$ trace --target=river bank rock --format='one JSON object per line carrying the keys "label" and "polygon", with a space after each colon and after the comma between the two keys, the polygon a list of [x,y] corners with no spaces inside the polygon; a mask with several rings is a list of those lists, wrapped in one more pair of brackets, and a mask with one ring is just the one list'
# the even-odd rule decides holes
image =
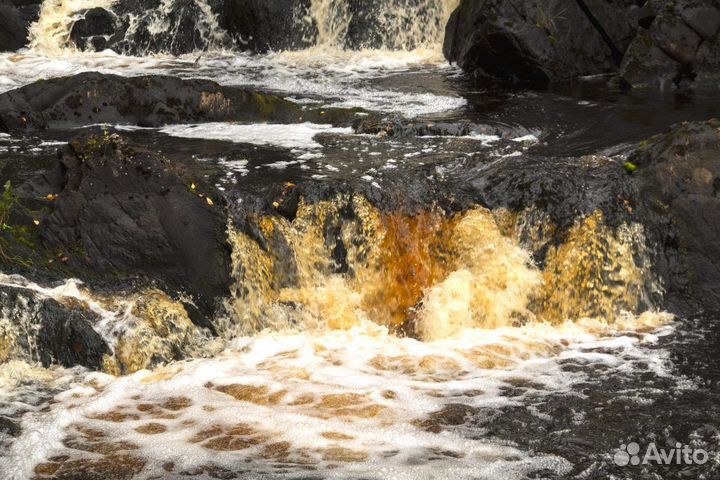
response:
{"label": "river bank rock", "polygon": [[104,356],[112,352],[105,341],[92,327],[99,319],[96,314],[80,304],[63,304],[54,299],[28,289],[0,285],[0,355],[0,362],[16,359],[41,362],[45,367],[55,364],[71,367],[79,365],[98,370],[102,367]]}
{"label": "river bank rock", "polygon": [[720,28],[720,2],[713,0],[681,0],[674,2],[649,1],[646,7],[649,13],[645,28],[641,28],[624,56],[620,71],[620,75],[633,86],[671,87],[675,85],[715,82],[720,78],[720,39],[718,35]]}
{"label": "river bank rock", "polygon": [[233,87],[223,87],[212,81],[195,79],[183,80],[176,77],[160,76],[125,77],[90,72],[68,77],[40,81],[0,95],[0,132],[18,132],[44,129],[50,126],[65,128],[99,123],[133,125],[144,127],[157,127],[168,124],[214,121],[234,121],[292,123],[297,122],[302,112],[300,106],[276,96]]}
{"label": "river bank rock", "polygon": [[444,51],[446,57],[477,77],[542,87],[554,82],[573,79],[581,76],[608,73],[619,65],[622,54],[630,43],[637,27],[633,23],[633,1],[608,2],[603,0],[585,0],[587,6],[605,34],[605,39],[577,2],[524,0],[516,3],[500,0],[473,1],[464,0],[450,18],[446,31]]}
{"label": "river bank rock", "polygon": [[14,51],[22,48],[26,46],[28,42],[28,30],[32,22],[36,21],[38,17],[41,2],[34,0],[0,0],[0,51]]}
{"label": "river bank rock", "polygon": [[685,312],[701,309],[707,311],[720,309],[720,121],[713,120],[706,122],[684,123],[643,143],[631,159],[638,167],[635,176],[640,187],[647,218],[653,224],[664,247],[664,254],[658,267],[666,270],[669,306],[678,311]]}
{"label": "river bank rock", "polygon": [[611,2],[600,0],[585,0],[574,2],[540,2],[536,0],[513,2],[498,0],[474,1],[464,0],[453,14],[447,26],[444,48],[445,57],[476,77],[543,88],[554,82],[572,81],[582,76],[619,73],[620,85],[661,87],[697,83],[708,84],[720,78],[719,42],[720,4],[717,0],[646,1],[638,2],[631,1]]}
{"label": "river bank rock", "polygon": [[[219,300],[228,293],[230,282],[230,250],[226,239],[227,221],[222,197],[215,188],[158,154],[131,144],[117,135],[82,135],[58,151],[55,166],[14,187],[14,194],[19,198],[18,214],[7,222],[31,233],[31,238],[22,241],[3,235],[4,254],[0,259],[3,271],[18,273],[39,282],[46,282],[48,278],[78,278],[94,289],[104,291],[157,287],[176,298],[182,297],[192,321],[212,330],[210,319]],[[32,211],[32,217],[26,218],[24,211]]]}
{"label": "river bank rock", "polygon": [[141,275],[158,281],[172,292],[185,292],[194,298],[196,305],[206,312],[212,311],[215,299],[226,294],[229,283],[229,253],[226,243],[226,222],[221,200],[213,188],[194,178],[185,177],[182,171],[157,154],[126,143],[120,137],[108,136],[101,138],[91,136],[74,141],[60,154],[59,167],[63,173],[57,186],[58,198],[51,212],[41,220],[41,237],[46,248],[67,251],[69,267],[84,271],[90,271],[103,276],[126,277]]}

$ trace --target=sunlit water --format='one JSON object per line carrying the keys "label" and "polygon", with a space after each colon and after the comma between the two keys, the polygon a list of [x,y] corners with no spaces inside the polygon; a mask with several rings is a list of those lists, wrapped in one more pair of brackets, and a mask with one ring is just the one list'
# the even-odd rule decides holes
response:
{"label": "sunlit water", "polygon": [[[18,437],[0,432],[0,478],[262,478],[493,479],[559,478],[585,468],[585,478],[604,478],[615,446],[631,437],[632,411],[651,417],[654,407],[706,388],[703,379],[680,373],[672,339],[686,327],[660,311],[593,318],[569,315],[554,301],[544,317],[526,312],[529,300],[540,291],[559,297],[573,286],[570,274],[563,282],[544,276],[531,262],[527,250],[499,230],[485,211],[470,219],[454,264],[415,286],[406,301],[421,302],[419,338],[404,338],[394,330],[393,310],[382,310],[383,290],[395,288],[415,258],[380,259],[383,268],[367,268],[361,281],[331,274],[319,267],[329,255],[318,246],[315,223],[272,221],[307,267],[301,288],[259,291],[260,300],[236,295],[228,300],[230,317],[218,320],[223,336],[214,339],[191,324],[184,312],[160,292],[142,292],[115,299],[96,294],[73,280],[60,285],[39,285],[2,274],[0,283],[64,301],[75,299],[100,316],[95,328],[114,350],[102,374],[79,369],[41,368],[31,355],[0,365],[0,414],[20,423]],[[109,127],[142,143],[155,144],[174,160],[191,158],[221,167],[215,185],[228,192],[261,182],[310,180],[361,181],[381,190],[384,175],[429,164],[441,178],[446,162],[480,155],[492,162],[538,150],[586,153],[639,139],[673,116],[706,115],[715,108],[665,98],[649,106],[634,97],[592,98],[520,92],[489,92],[468,82],[441,57],[436,28],[413,34],[430,40],[411,50],[343,50],[336,45],[345,27],[342,20],[322,24],[318,46],[300,51],[252,55],[229,51],[200,52],[182,57],[162,55],[131,57],[108,52],[83,54],[67,47],[67,15],[79,6],[59,1],[36,27],[34,48],[0,56],[0,92],[36,81],[91,71],[129,76],[159,74],[199,78],[276,93],[308,108],[358,108],[367,113],[424,121],[481,122],[518,128],[513,139],[476,133],[455,137],[388,139],[356,134],[350,127],[307,123],[170,125],[157,130],[118,125]],[[53,158],[55,150],[78,131],[53,131],[19,137],[0,135],[0,159]],[[168,338],[158,338],[137,306],[148,298],[170,314],[178,330]],[[235,260],[251,260],[249,270],[277,260],[261,253],[239,233],[230,231]],[[647,273],[627,267],[629,244],[619,238],[613,254],[629,285]],[[177,347],[188,360],[144,369],[150,355],[162,356]],[[313,1],[317,18],[345,18],[321,13],[345,4]],[[580,223],[575,230],[580,251],[584,236],[608,232]],[[572,271],[573,248],[556,252],[557,265]],[[577,436],[585,434],[599,443],[577,453]],[[424,231],[415,218],[411,252]],[[389,230],[383,236],[367,237],[376,248],[385,245]],[[593,437],[605,429],[616,438]],[[587,124],[590,116],[609,128]],[[641,234],[630,224],[625,234]],[[646,428],[666,428],[660,420]],[[643,431],[671,438],[672,433]],[[235,271],[240,282],[248,272]]]}

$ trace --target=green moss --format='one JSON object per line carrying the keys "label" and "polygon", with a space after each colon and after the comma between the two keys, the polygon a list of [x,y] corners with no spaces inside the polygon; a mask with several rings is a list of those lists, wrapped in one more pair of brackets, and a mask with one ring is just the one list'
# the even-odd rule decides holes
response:
{"label": "green moss", "polygon": [[12,223],[12,216],[16,209],[23,208],[13,190],[12,184],[9,180],[4,186],[2,197],[0,197],[0,258],[6,261],[25,265],[29,267],[29,259],[20,257],[9,253],[10,248],[12,243],[21,245],[31,250],[35,249],[35,244],[31,241],[32,233],[31,229],[27,226],[16,225]]}
{"label": "green moss", "polygon": [[631,174],[638,170],[638,166],[633,163],[628,161],[623,164],[623,166],[628,173]]}
{"label": "green moss", "polygon": [[266,119],[272,118],[274,114],[281,98],[269,95],[265,95],[255,92],[253,94],[255,102],[258,108],[258,112],[261,118]]}
{"label": "green moss", "polygon": [[93,157],[103,146],[111,144],[113,139],[109,129],[106,125],[101,126],[102,132],[101,136],[94,135],[89,137],[84,143],[78,142],[73,142],[72,145],[78,157],[82,161],[86,161]]}

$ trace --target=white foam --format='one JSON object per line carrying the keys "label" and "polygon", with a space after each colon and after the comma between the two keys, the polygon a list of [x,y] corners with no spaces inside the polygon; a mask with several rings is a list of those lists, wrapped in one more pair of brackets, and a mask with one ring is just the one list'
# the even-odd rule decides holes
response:
{"label": "white foam", "polygon": [[306,122],[301,124],[248,124],[212,123],[189,125],[174,125],[165,127],[159,130],[168,135],[179,137],[227,141],[237,143],[243,143],[274,146],[290,149],[319,149],[323,146],[314,139],[319,133],[352,134],[353,130],[349,128],[338,128],[327,125],[310,123]]}
{"label": "white foam", "polygon": [[536,143],[540,140],[536,136],[532,134],[528,134],[528,135],[523,136],[512,139],[512,141],[520,143]]}
{"label": "white foam", "polygon": [[[571,465],[561,458],[533,454],[486,439],[464,437],[460,428],[433,434],[418,424],[450,404],[464,404],[472,408],[498,408],[523,402],[522,397],[505,397],[503,390],[517,381],[531,382],[533,395],[570,393],[578,382],[589,381],[585,373],[563,370],[559,362],[572,358],[616,368],[636,360],[663,365],[663,352],[643,349],[644,336],[613,336],[612,327],[597,331],[583,324],[548,325],[544,324],[486,330],[472,329],[453,339],[426,343],[389,335],[386,329],[367,322],[348,331],[275,332],[235,339],[226,352],[214,358],[189,361],[116,379],[104,375],[90,374],[82,383],[69,386],[47,413],[25,415],[22,434],[0,461],[0,469],[14,478],[28,478],[36,464],[52,455],[73,453],[62,448],[62,440],[73,433],[68,425],[77,424],[107,432],[114,441],[128,441],[140,446],[131,452],[147,461],[145,473],[160,472],[162,463],[173,462],[178,470],[210,464],[232,469],[241,463],[252,471],[268,471],[275,462],[260,455],[266,445],[288,442],[283,454],[288,460],[302,456],[326,478],[457,478],[518,479],[535,470],[547,468],[563,475]],[[258,444],[232,451],[213,450],[207,443],[189,441],[195,435],[216,425],[224,431],[240,424],[257,432]],[[158,403],[181,394],[193,404],[179,411],[176,419],[157,419],[134,408],[139,404]],[[335,468],[325,455],[334,447],[357,453],[358,457]],[[229,385],[246,385],[258,394],[242,400],[217,390]],[[118,409],[141,417],[115,423],[91,418]],[[164,425],[168,429],[159,435],[143,435],[134,430],[150,421]],[[290,460],[282,466],[294,475],[301,471]],[[612,353],[593,353],[599,347]],[[275,392],[277,400],[267,400]]]}
{"label": "white foam", "polygon": [[365,80],[411,71],[419,73],[450,72],[451,68],[438,53],[376,50],[357,52],[338,51],[329,56],[316,51],[288,52],[257,56],[236,52],[231,54],[207,53],[198,59],[196,55],[174,57],[159,55],[136,57],[117,55],[110,51],[95,53],[64,52],[62,56],[50,56],[28,51],[17,53],[0,53],[0,92],[10,90],[39,80],[72,75],[89,71],[126,76],[168,74],[186,78],[207,78],[225,85],[254,87],[283,93],[294,98],[300,103],[314,103],[320,106],[357,108],[385,112],[396,112],[411,117],[459,109],[467,103],[463,97],[404,91],[394,88],[384,88],[372,85]]}

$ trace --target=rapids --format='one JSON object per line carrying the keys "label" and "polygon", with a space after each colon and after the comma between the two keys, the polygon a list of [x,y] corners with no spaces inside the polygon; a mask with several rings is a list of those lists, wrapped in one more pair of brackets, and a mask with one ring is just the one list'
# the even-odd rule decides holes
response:
{"label": "rapids", "polygon": [[[162,74],[187,79],[211,79],[224,86],[250,88],[287,99],[308,115],[316,111],[323,124],[300,117],[295,124],[223,122],[170,124],[157,128],[135,125],[81,125],[19,135],[0,134],[0,171],[25,169],[14,182],[46,169],[62,146],[79,133],[94,133],[109,143],[118,135],[157,150],[227,196],[227,246],[232,285],[213,315],[198,323],[192,298],[142,282],[110,287],[69,278],[40,280],[0,272],[0,396],[0,479],[325,479],[485,479],[489,480],[637,478],[612,462],[616,447],[629,441],[684,442],[718,452],[718,371],[711,340],[717,338],[716,315],[680,318],[662,310],[667,286],[653,266],[661,251],[656,237],[640,223],[607,217],[600,208],[574,214],[566,226],[543,209],[464,205],[465,184],[484,186],[471,175],[525,157],[549,162],[555,157],[599,170],[625,161],[631,146],[677,121],[709,118],[720,113],[717,92],[683,94],[604,91],[589,79],[569,89],[539,92],[479,86],[443,59],[444,28],[459,0],[373,0],[373,35],[357,34],[357,1],[312,0],[296,19],[298,32],[309,27],[303,48],[256,54],[240,51],[223,29],[213,1],[195,0],[197,51],[172,56],[172,41],[185,26],[172,15],[180,0],[164,0],[141,14],[123,12],[115,0],[45,0],[25,50],[0,54],[0,94],[38,81],[95,71],[129,77]],[[55,308],[82,311],[107,349],[99,370],[43,362],[41,313],[46,301]],[[149,47],[131,54],[80,51],[71,40],[72,24],[96,6],[128,16],[123,42]],[[277,185],[270,213],[254,209],[270,185]],[[670,469],[642,473],[642,478],[681,479]],[[321,185],[300,198],[292,198],[296,184]],[[705,474],[693,478],[714,479],[720,464],[715,456]],[[405,137],[383,125],[411,125]],[[624,209],[632,213],[631,201],[619,197]],[[358,124],[380,128],[359,133]],[[209,194],[202,202],[218,208]],[[433,198],[448,193],[445,205]]]}

